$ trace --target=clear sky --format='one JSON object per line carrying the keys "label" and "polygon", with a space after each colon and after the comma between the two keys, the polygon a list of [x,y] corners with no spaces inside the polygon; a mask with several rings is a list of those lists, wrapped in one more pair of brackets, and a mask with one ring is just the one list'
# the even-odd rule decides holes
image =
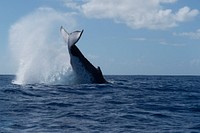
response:
{"label": "clear sky", "polygon": [[[23,31],[29,28],[33,30],[30,32],[36,32],[34,26],[39,26],[44,27],[50,24],[53,30],[58,30],[54,33],[59,35],[59,28],[62,25],[71,31],[84,29],[83,35],[77,45],[82,52],[95,66],[99,65],[101,68],[104,74],[119,74],[142,75],[200,75],[200,1],[196,0],[31,0],[0,0],[0,74],[15,74],[17,70],[17,64],[11,57],[13,44],[16,39],[12,39],[13,36],[22,34],[26,39],[30,36]],[[18,31],[14,35],[11,33],[17,29]],[[46,25],[41,19],[44,18],[47,23]],[[17,41],[24,41],[19,37]],[[35,20],[41,20],[36,24]],[[37,34],[35,34],[34,38],[37,38]],[[59,19],[58,23],[55,19]],[[27,54],[31,54],[30,50]],[[51,37],[49,40],[53,40]]]}

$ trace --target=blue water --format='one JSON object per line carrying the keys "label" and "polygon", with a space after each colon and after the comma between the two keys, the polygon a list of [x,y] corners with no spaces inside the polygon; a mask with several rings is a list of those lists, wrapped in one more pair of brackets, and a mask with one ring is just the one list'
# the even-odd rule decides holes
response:
{"label": "blue water", "polygon": [[35,84],[20,86],[11,83],[15,76],[2,75],[0,78],[0,132],[8,133],[13,132],[66,132],[111,132],[115,133],[122,132],[139,132],[143,133],[148,132],[200,132],[200,76],[106,76],[106,79],[112,83],[108,84],[97,85],[93,84],[75,85],[55,85]]}

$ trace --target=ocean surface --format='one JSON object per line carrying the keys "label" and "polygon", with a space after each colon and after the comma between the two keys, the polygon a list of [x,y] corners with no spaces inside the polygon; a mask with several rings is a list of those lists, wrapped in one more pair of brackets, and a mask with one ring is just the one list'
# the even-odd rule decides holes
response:
{"label": "ocean surface", "polygon": [[64,85],[30,84],[26,85],[20,85],[12,84],[12,80],[16,77],[11,75],[0,75],[0,133],[7,133],[24,133],[28,132],[33,133],[40,132],[44,133],[55,132],[71,133],[75,132],[94,133],[102,132],[107,133],[111,132],[115,133],[130,132],[136,133],[161,132],[200,132],[200,76],[106,76],[106,78],[111,84],[100,84]]}

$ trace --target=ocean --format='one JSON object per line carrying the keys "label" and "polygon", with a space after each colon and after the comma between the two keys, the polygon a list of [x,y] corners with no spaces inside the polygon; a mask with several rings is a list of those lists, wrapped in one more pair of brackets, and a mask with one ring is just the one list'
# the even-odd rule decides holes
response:
{"label": "ocean", "polygon": [[36,84],[18,85],[11,83],[15,76],[11,75],[0,75],[0,133],[27,133],[37,133],[35,132],[47,133],[51,132],[68,133],[80,132],[89,133],[96,133],[100,132],[107,133],[120,133],[124,132],[131,133],[172,132],[191,132],[195,133],[200,132],[200,76],[110,76],[105,76],[110,83],[108,84],[92,84],[70,85],[60,85]]}

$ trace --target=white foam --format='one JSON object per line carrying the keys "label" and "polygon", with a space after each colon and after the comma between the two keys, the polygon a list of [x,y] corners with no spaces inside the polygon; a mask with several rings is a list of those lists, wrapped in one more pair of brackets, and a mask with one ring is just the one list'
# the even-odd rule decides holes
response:
{"label": "white foam", "polygon": [[15,61],[17,65],[16,79],[12,83],[19,84],[31,84],[35,83],[56,84],[71,84],[73,81],[73,73],[70,64],[70,60],[68,52],[63,40],[60,34],[59,30],[61,25],[63,25],[71,29],[75,27],[76,23],[74,19],[70,14],[66,14],[58,12],[53,9],[49,8],[39,8],[34,12],[24,17],[11,26],[9,36],[9,45]]}

